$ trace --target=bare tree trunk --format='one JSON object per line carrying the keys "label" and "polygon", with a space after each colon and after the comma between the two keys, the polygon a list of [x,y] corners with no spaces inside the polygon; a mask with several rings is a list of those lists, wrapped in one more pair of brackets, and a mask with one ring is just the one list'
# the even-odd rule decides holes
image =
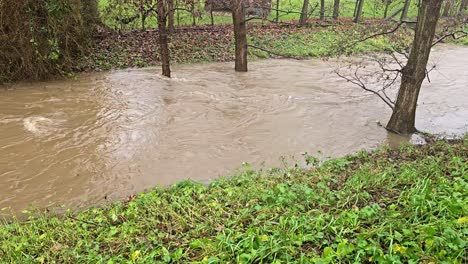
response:
{"label": "bare tree trunk", "polygon": [[391,0],[385,0],[385,6],[383,18],[387,18],[389,7],[391,3]]}
{"label": "bare tree trunk", "polygon": [[[181,26],[180,25],[180,14],[178,10],[176,10],[176,13],[177,27]],[[178,8],[179,6],[179,0],[174,0],[176,1],[175,3],[175,7]]]}
{"label": "bare tree trunk", "polygon": [[195,9],[195,2],[194,0],[191,4],[191,8],[192,22],[192,26],[196,26],[196,22]]}
{"label": "bare tree trunk", "polygon": [[405,1],[402,12],[400,21],[404,21],[407,20],[407,16],[408,12],[411,2],[411,0],[405,0]]}
{"label": "bare tree trunk", "polygon": [[334,0],[333,16],[333,19],[338,19],[339,15],[340,1],[341,0]]}
{"label": "bare tree trunk", "polygon": [[450,17],[451,13],[452,6],[453,4],[453,0],[445,0],[445,6],[444,4],[443,15],[441,16],[446,17]]}
{"label": "bare tree trunk", "polygon": [[321,0],[320,5],[320,20],[324,20],[325,16],[325,0]]}
{"label": "bare tree trunk", "polygon": [[245,18],[245,0],[232,0],[232,12],[234,28],[235,44],[235,71],[242,72],[247,72],[248,68],[247,67],[247,34]]}
{"label": "bare tree trunk", "polygon": [[355,5],[355,7],[353,13],[353,18],[356,16],[357,10],[359,3],[360,0],[356,0]]}
{"label": "bare tree trunk", "polygon": [[464,16],[466,10],[468,5],[468,0],[462,0],[460,6],[460,8],[458,12],[458,16],[460,17]]}
{"label": "bare tree trunk", "polygon": [[167,24],[167,19],[166,0],[159,0],[157,4],[158,6],[157,16],[158,24],[159,41],[160,49],[160,55],[162,66],[162,75],[171,78],[170,63],[169,51],[168,44]]}
{"label": "bare tree trunk", "polygon": [[309,0],[304,0],[303,3],[302,9],[300,17],[300,24],[302,25],[306,24],[308,15]]}
{"label": "bare tree trunk", "polygon": [[146,31],[146,22],[145,24],[146,20],[146,16],[143,14],[141,14],[141,19],[142,29],[141,29],[143,32]]}
{"label": "bare tree trunk", "polygon": [[361,20],[363,8],[364,0],[358,0],[358,1],[356,8],[354,21],[355,23],[359,23]]}
{"label": "bare tree trunk", "polygon": [[276,0],[276,13],[275,22],[278,23],[279,21],[279,6],[280,0]]}
{"label": "bare tree trunk", "polygon": [[210,14],[211,22],[211,26],[214,26],[214,18],[213,11],[214,10],[210,9]]}
{"label": "bare tree trunk", "polygon": [[415,35],[410,55],[407,64],[402,70],[402,79],[396,103],[391,117],[387,125],[387,129],[396,133],[405,134],[413,133],[417,131],[415,127],[415,117],[419,93],[422,83],[426,76],[426,69],[438,20],[440,15],[442,1],[438,0],[422,0],[421,3]]}
{"label": "bare tree trunk", "polygon": [[175,12],[174,5],[174,0],[167,0],[168,2],[168,29],[170,34],[172,34],[173,33],[175,28],[174,23]]}

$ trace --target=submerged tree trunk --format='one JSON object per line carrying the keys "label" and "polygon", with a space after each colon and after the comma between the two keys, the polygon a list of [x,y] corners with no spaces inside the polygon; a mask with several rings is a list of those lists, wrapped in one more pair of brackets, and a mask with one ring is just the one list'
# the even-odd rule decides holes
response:
{"label": "submerged tree trunk", "polygon": [[363,8],[364,0],[358,0],[357,6],[356,6],[354,22],[357,23],[359,23],[361,20]]}
{"label": "submerged tree trunk", "polygon": [[400,21],[404,21],[407,20],[407,16],[411,1],[412,0],[405,0],[405,1],[402,12]]}
{"label": "submerged tree trunk", "polygon": [[235,44],[235,71],[242,72],[247,72],[247,34],[245,18],[245,0],[232,0],[232,12],[234,28]]}
{"label": "submerged tree trunk", "polygon": [[415,127],[415,117],[418,98],[422,83],[426,76],[426,69],[438,20],[440,15],[442,1],[438,0],[422,0],[421,3],[415,35],[410,55],[407,64],[402,70],[402,79],[396,103],[391,117],[387,125],[387,129],[396,133],[405,134],[413,133],[417,131]]}
{"label": "submerged tree trunk", "polygon": [[321,0],[320,3],[320,20],[324,20],[325,16],[325,0]]}
{"label": "submerged tree trunk", "polygon": [[158,29],[159,35],[160,56],[162,65],[162,75],[171,78],[170,63],[169,50],[168,45],[167,22],[167,17],[168,13],[166,9],[166,0],[159,0],[157,4],[158,5],[157,12]]}
{"label": "submerged tree trunk", "polygon": [[338,19],[339,15],[340,1],[341,0],[334,0],[333,15],[333,19]]}
{"label": "submerged tree trunk", "polygon": [[306,24],[308,15],[309,0],[304,0],[303,3],[302,9],[300,17],[300,24],[302,25]]}

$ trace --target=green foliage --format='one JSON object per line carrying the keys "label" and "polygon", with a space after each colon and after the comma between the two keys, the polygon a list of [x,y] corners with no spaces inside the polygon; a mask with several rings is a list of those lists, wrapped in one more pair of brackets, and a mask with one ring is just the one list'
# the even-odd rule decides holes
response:
{"label": "green foliage", "polygon": [[[104,22],[112,28],[133,29],[141,29],[141,21],[137,19],[125,25],[121,25],[116,19],[117,17],[124,18],[131,18],[138,14],[138,8],[133,5],[131,1],[123,0],[116,0],[124,4],[119,11],[116,7],[115,0],[99,0],[101,12],[103,14]],[[193,17],[190,11],[191,7],[188,3],[194,3],[194,12],[196,15],[196,25],[207,25],[211,24],[210,14],[204,8],[204,0],[182,1],[178,2],[180,8],[185,10],[175,10],[175,24],[178,26],[190,26],[193,22]],[[299,20],[303,4],[303,0],[280,0],[279,9],[279,21],[284,21]],[[383,18],[385,6],[384,1],[378,0],[365,0],[363,10],[363,16],[366,18]],[[341,1],[340,17],[347,18],[352,18],[354,14],[355,1]],[[214,24],[228,24],[232,23],[232,18],[230,13],[224,13],[214,12]],[[309,19],[317,19],[319,15],[318,1],[310,1],[309,14]],[[325,0],[325,17],[329,20],[332,16],[334,0]],[[396,0],[391,3],[388,13],[390,15],[404,5],[404,0]],[[412,1],[408,14],[411,19],[417,16],[417,1]],[[148,21],[148,26],[152,28],[157,28],[157,23],[153,14]],[[274,21],[276,17],[276,11],[272,9],[266,20]],[[276,9],[276,0],[272,0],[272,6]],[[261,22],[261,20],[254,20],[254,22]]]}
{"label": "green foliage", "polygon": [[327,161],[320,165],[314,158],[307,157],[313,166],[306,170],[296,168],[255,171],[245,165],[235,177],[216,180],[208,186],[186,181],[167,189],[155,189],[139,195],[128,202],[116,203],[100,208],[92,208],[74,215],[70,212],[63,216],[31,214],[26,222],[14,220],[0,226],[0,260],[11,263],[271,263],[466,263],[468,223],[468,137],[454,142],[440,142],[422,147],[404,146],[399,150],[381,149],[372,153],[361,152],[355,155]]}

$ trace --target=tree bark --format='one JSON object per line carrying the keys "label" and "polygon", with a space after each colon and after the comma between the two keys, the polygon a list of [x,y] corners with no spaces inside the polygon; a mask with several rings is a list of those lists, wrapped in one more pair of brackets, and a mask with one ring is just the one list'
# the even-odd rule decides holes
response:
{"label": "tree bark", "polygon": [[280,0],[276,0],[276,11],[275,22],[278,23],[279,21],[279,4]]}
{"label": "tree bark", "polygon": [[174,19],[175,17],[174,0],[168,0],[168,29],[170,34],[174,33],[175,27]]}
{"label": "tree bark", "polygon": [[235,71],[242,72],[247,72],[248,68],[247,67],[247,34],[245,18],[245,0],[232,0],[232,12],[234,28],[235,46]]}
{"label": "tree bark", "polygon": [[396,103],[391,117],[386,127],[389,130],[401,134],[407,134],[416,132],[415,123],[415,119],[418,97],[422,83],[426,76],[426,69],[438,20],[440,16],[441,6],[441,0],[422,0],[421,3],[415,35],[410,55],[407,64],[402,70],[402,79]]}
{"label": "tree bark", "polygon": [[324,20],[325,18],[325,0],[321,0],[320,5],[320,20]]}
{"label": "tree bark", "polygon": [[462,0],[460,6],[460,8],[458,12],[458,16],[460,17],[464,16],[466,10],[468,5],[468,0]]}
{"label": "tree bark", "polygon": [[192,26],[196,26],[196,22],[195,9],[195,1],[192,1],[191,5],[191,9],[189,10],[191,10],[192,20]]}
{"label": "tree bark", "polygon": [[388,14],[389,7],[391,3],[391,0],[385,0],[385,6],[383,18],[387,18]]}
{"label": "tree bark", "polygon": [[407,16],[408,12],[411,2],[411,0],[405,0],[405,1],[402,12],[400,21],[404,21],[407,20]]}
{"label": "tree bark", "polygon": [[364,0],[357,0],[358,2],[356,4],[355,16],[354,21],[355,23],[359,23],[361,20],[363,8]]}
{"label": "tree bark", "polygon": [[141,21],[142,27],[141,29],[143,32],[146,31],[146,17],[143,13],[141,16]]}
{"label": "tree bark", "polygon": [[339,15],[340,1],[341,0],[334,0],[333,17],[332,15],[333,19],[338,19]]}
{"label": "tree bark", "polygon": [[441,16],[446,17],[450,17],[451,13],[452,6],[453,4],[453,0],[445,0],[445,6],[444,4],[443,15]]}
{"label": "tree bark", "polygon": [[214,26],[214,18],[213,11],[214,10],[210,9],[210,16],[211,22],[211,26]]}
{"label": "tree bark", "polygon": [[303,3],[302,9],[300,17],[300,24],[302,25],[306,24],[308,15],[309,0],[304,0]]}
{"label": "tree bark", "polygon": [[167,24],[166,26],[167,21],[167,17],[168,13],[166,9],[166,0],[159,0],[157,4],[158,6],[157,16],[158,26],[159,39],[160,51],[160,55],[162,67],[162,75],[171,78],[170,61],[168,43]]}

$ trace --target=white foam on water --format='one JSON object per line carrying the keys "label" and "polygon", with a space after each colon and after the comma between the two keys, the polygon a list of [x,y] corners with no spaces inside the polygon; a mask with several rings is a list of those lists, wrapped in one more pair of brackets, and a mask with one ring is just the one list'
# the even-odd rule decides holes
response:
{"label": "white foam on water", "polygon": [[34,134],[39,135],[45,134],[49,131],[50,131],[54,123],[55,122],[51,119],[41,116],[32,116],[23,119],[23,125],[26,130]]}

